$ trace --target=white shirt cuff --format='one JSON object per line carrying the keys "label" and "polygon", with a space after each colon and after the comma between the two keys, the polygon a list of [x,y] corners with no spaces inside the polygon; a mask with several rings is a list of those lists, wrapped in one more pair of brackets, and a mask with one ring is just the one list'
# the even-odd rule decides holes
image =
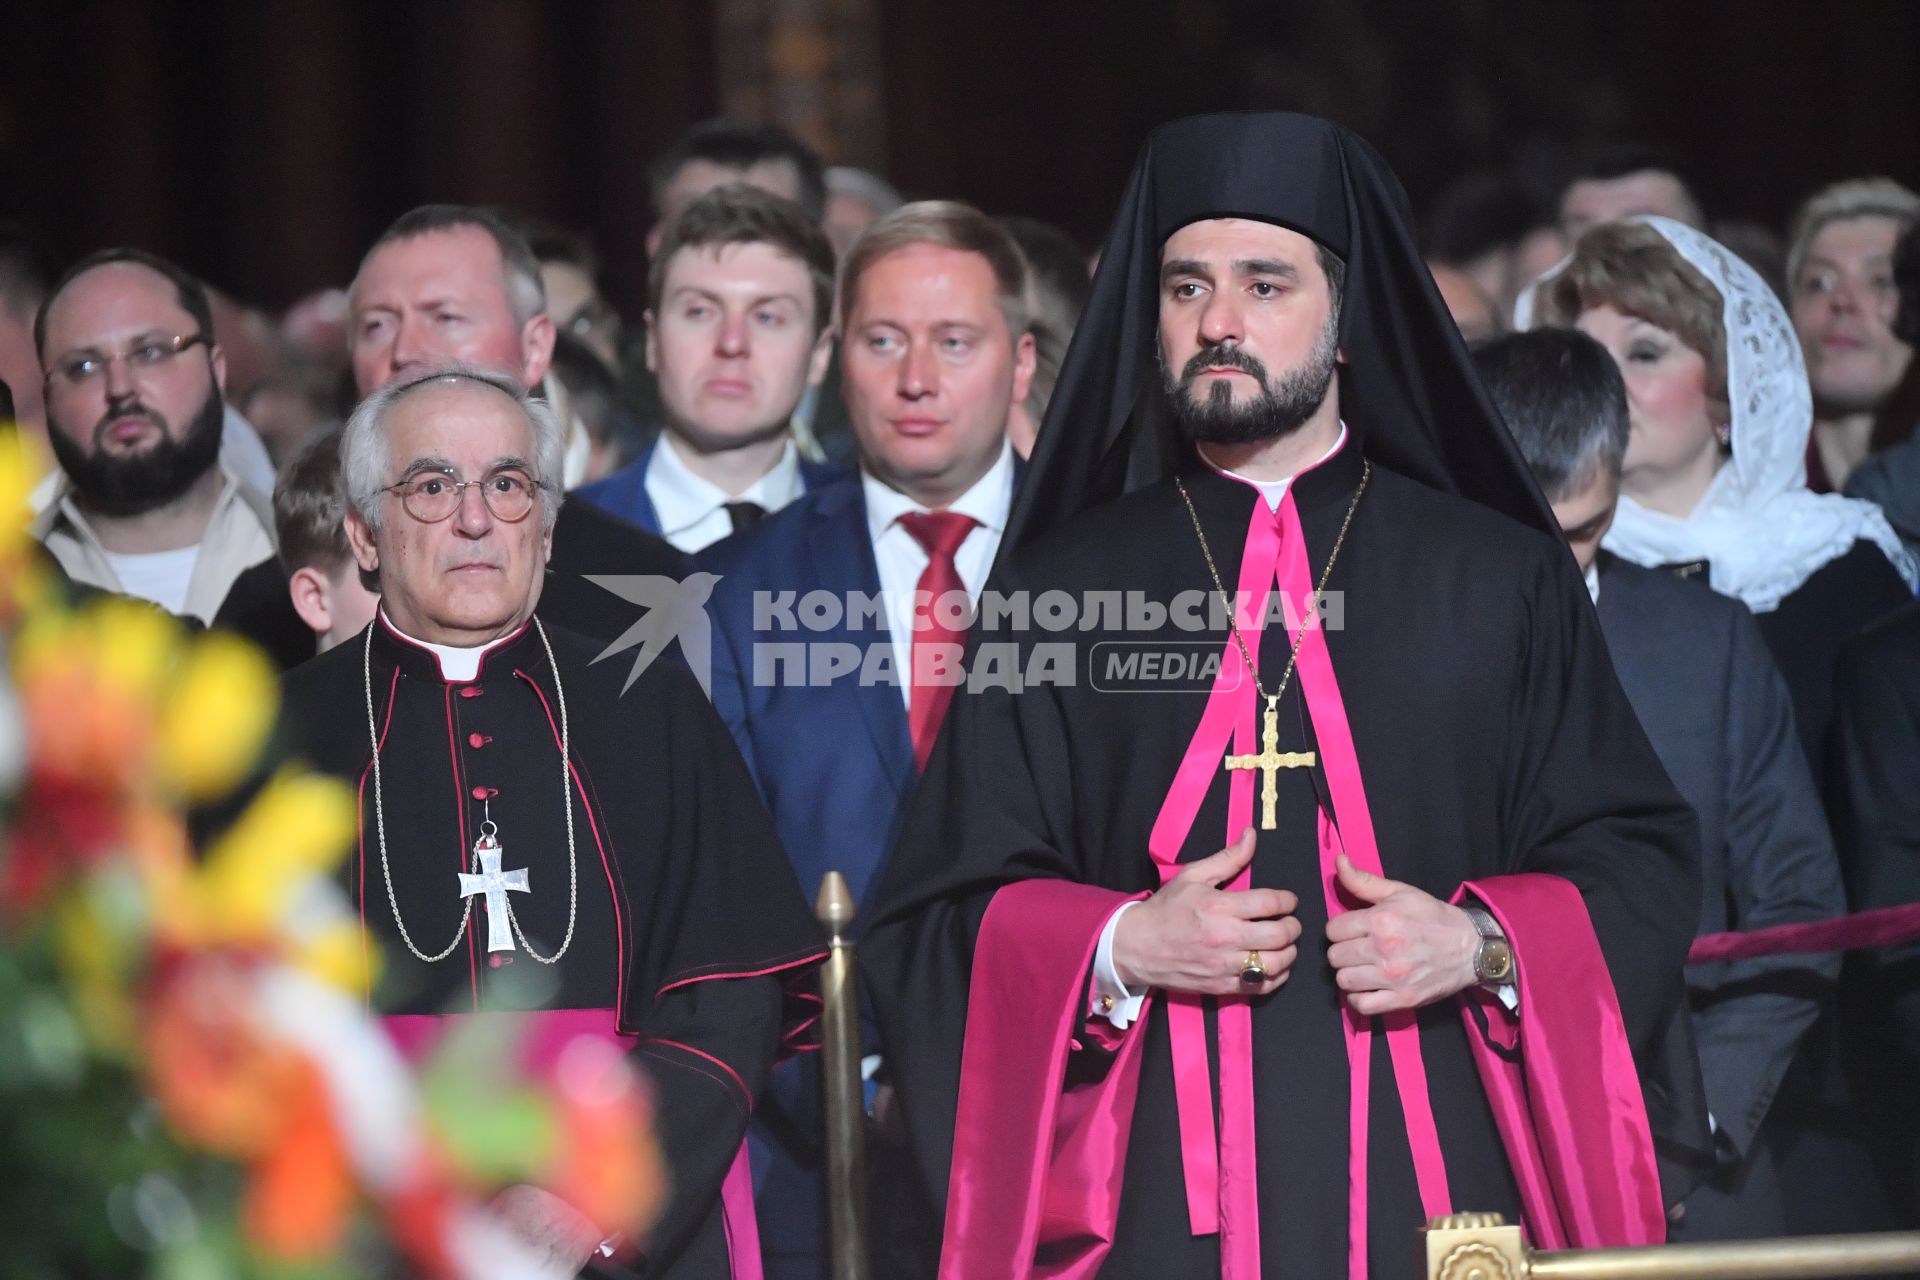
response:
{"label": "white shirt cuff", "polygon": [[1138,905],[1139,901],[1130,901],[1119,906],[1108,919],[1099,938],[1094,958],[1089,1013],[1106,1017],[1117,1030],[1126,1030],[1140,1015],[1146,993],[1133,994],[1120,979],[1114,966],[1112,955],[1113,935],[1118,921],[1126,910]]}
{"label": "white shirt cuff", "polygon": [[1517,1014],[1518,1010],[1518,1001],[1516,985],[1512,982],[1506,982],[1489,988],[1510,1012]]}

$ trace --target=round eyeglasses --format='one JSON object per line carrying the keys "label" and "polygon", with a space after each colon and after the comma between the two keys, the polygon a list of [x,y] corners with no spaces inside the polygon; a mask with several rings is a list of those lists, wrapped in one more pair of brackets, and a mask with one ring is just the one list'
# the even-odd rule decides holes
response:
{"label": "round eyeglasses", "polygon": [[424,523],[435,523],[451,517],[459,508],[467,488],[475,487],[494,518],[511,523],[525,519],[532,511],[540,484],[523,470],[516,468],[499,468],[478,479],[460,481],[451,469],[423,468],[412,473],[381,491],[397,493],[407,514]]}

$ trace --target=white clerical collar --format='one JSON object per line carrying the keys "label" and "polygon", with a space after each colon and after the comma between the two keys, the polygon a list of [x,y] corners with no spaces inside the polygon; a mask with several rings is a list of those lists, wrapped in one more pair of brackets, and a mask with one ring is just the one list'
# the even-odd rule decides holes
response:
{"label": "white clerical collar", "polygon": [[738,494],[731,494],[690,470],[672,434],[663,432],[648,464],[645,484],[660,521],[662,536],[670,540],[701,522],[728,503],[751,502],[770,513],[780,510],[805,493],[797,448],[789,435],[775,464],[752,485]]}
{"label": "white clerical collar", "polygon": [[1597,606],[1600,589],[1600,580],[1597,560],[1588,565],[1584,572],[1584,577],[1592,602]]}
{"label": "white clerical collar", "polygon": [[[1201,447],[1198,451],[1201,459],[1209,468],[1221,475],[1258,489],[1271,511],[1277,511],[1291,484],[1298,474],[1273,481],[1256,480],[1220,466],[1212,461]],[[1338,453],[1348,438],[1347,430],[1342,420],[1339,433],[1334,443],[1316,462],[1301,471],[1311,470],[1321,465]]]}
{"label": "white clerical collar", "polygon": [[[1013,452],[1010,444],[1003,443],[1000,455],[986,473],[958,498],[943,509],[972,517],[980,526],[997,533],[1003,531],[1010,509],[1013,492],[1014,471]],[[927,512],[929,508],[880,480],[863,467],[861,475],[871,537],[877,541],[902,515]]]}
{"label": "white clerical collar", "polygon": [[465,647],[435,644],[412,637],[395,625],[381,606],[379,613],[380,620],[394,635],[409,643],[433,653],[438,661],[443,680],[450,682],[467,682],[477,677],[484,654],[518,635],[518,630],[479,646]]}

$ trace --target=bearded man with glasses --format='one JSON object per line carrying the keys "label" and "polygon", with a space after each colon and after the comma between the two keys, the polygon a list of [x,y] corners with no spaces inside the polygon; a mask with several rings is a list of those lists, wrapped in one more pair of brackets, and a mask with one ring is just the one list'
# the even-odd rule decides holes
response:
{"label": "bearded man with glasses", "polygon": [[594,663],[599,645],[537,614],[561,499],[562,434],[551,409],[514,376],[462,364],[402,371],[355,409],[339,443],[347,539],[360,573],[381,604],[370,627],[284,676],[281,729],[310,762],[356,787],[360,833],[344,875],[367,945],[381,957],[365,993],[404,1051],[424,1051],[465,1016],[511,1010],[528,1019],[526,1044],[566,1045],[586,1036],[603,1056],[630,1055],[651,1078],[656,1129],[673,1177],[670,1202],[646,1239],[631,1238],[620,1223],[593,1222],[548,1193],[517,1187],[497,1206],[512,1228],[561,1267],[599,1276],[700,1277],[759,1274],[745,1124],[777,1058],[807,1046],[819,999],[808,994],[821,939],[734,742],[684,663]]}
{"label": "bearded man with glasses", "polygon": [[121,248],[94,253],[74,266],[53,287],[35,317],[34,338],[44,375],[49,441],[63,474],[34,525],[34,533],[75,582],[154,601],[172,613],[210,620],[241,571],[274,555],[269,503],[221,464],[225,357],[214,337],[209,297],[202,283],[171,262],[138,250]]}

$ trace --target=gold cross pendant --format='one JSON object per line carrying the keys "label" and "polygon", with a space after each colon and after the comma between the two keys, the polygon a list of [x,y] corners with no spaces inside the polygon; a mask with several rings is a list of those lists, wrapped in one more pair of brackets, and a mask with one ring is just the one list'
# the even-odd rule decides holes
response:
{"label": "gold cross pendant", "polygon": [[1228,771],[1259,770],[1263,773],[1261,830],[1275,830],[1277,826],[1277,778],[1279,769],[1310,768],[1316,764],[1315,752],[1294,752],[1282,753],[1278,751],[1278,695],[1267,695],[1262,738],[1263,751],[1259,754],[1226,755],[1224,767]]}

